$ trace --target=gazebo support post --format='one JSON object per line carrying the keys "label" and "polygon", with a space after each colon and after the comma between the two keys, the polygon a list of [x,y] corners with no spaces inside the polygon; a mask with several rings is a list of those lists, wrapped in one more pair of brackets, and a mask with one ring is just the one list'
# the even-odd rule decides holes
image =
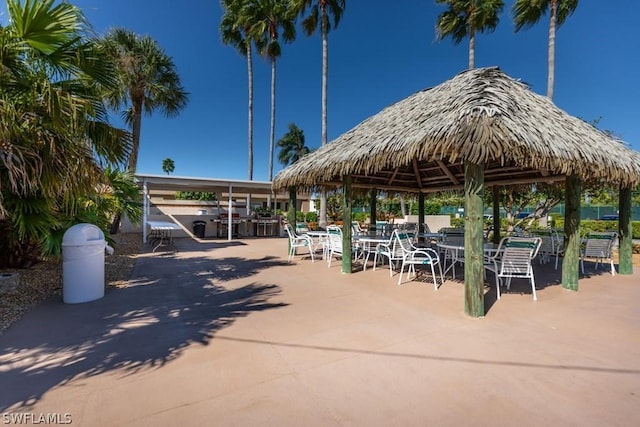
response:
{"label": "gazebo support post", "polygon": [[[297,196],[296,187],[289,187],[289,203],[287,215],[287,221],[292,227],[295,232],[296,228],[296,216]],[[288,245],[288,250],[290,250],[290,246]],[[291,244],[289,240],[289,245]]]}
{"label": "gazebo support post", "polygon": [[632,236],[631,207],[632,191],[632,187],[623,187],[621,184],[619,192],[619,265],[618,269],[620,274],[628,275],[633,274],[633,270],[632,255],[633,251]]}
{"label": "gazebo support post", "polygon": [[501,230],[500,207],[500,187],[496,185],[492,186],[493,206],[493,236],[492,240],[494,244],[499,244],[501,237]]}
{"label": "gazebo support post", "polygon": [[342,258],[342,273],[346,273],[348,274],[352,273],[352,193],[351,195],[352,180],[351,175],[345,175],[343,178],[343,204],[344,208],[343,213],[343,225],[342,230],[343,240],[342,245],[343,249]]}
{"label": "gazebo support post", "polygon": [[566,201],[565,208],[564,241],[564,259],[562,265],[562,287],[569,290],[578,291],[579,269],[580,243],[580,209],[581,187],[581,180],[574,174],[567,176],[565,183],[565,197]]}
{"label": "gazebo support post", "polygon": [[465,246],[464,257],[465,305],[465,313],[473,317],[481,317],[485,316],[484,301],[483,248],[483,206],[484,184],[484,165],[475,164],[465,161],[465,182],[464,186],[465,204],[465,233],[464,242]]}
{"label": "gazebo support post", "polygon": [[373,187],[370,191],[370,218],[369,231],[376,231],[377,208],[377,189]]}
{"label": "gazebo support post", "polygon": [[424,193],[420,192],[418,196],[418,231],[419,233],[423,233],[425,232],[424,228],[425,218],[424,210],[425,206],[425,197]]}

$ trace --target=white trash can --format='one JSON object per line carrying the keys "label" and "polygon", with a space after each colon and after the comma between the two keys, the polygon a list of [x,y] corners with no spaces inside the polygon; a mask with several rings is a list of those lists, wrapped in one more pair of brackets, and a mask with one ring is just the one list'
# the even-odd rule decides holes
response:
{"label": "white trash can", "polygon": [[92,224],[83,223],[72,226],[64,234],[62,243],[63,263],[63,301],[70,304],[87,302],[99,299],[104,296],[105,284],[104,261],[106,245],[104,234],[100,228]]}

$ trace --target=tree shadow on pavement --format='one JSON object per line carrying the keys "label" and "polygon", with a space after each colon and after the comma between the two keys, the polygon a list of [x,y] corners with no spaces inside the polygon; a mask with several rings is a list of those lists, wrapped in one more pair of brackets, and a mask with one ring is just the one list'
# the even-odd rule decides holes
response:
{"label": "tree shadow on pavement", "polygon": [[217,331],[254,312],[285,307],[285,303],[271,301],[282,292],[275,284],[251,282],[233,286],[224,282],[256,275],[260,270],[287,264],[278,258],[245,259],[236,257],[216,259],[202,257],[180,258],[172,255],[138,259],[130,287],[118,289],[109,288],[102,299],[81,304],[63,304],[59,297],[45,302],[37,307],[0,337],[0,374],[3,386],[0,390],[0,412],[28,407],[41,399],[48,391],[77,379],[115,371],[127,376],[145,369],[157,369],[182,355],[186,348],[195,344],[207,345]]}

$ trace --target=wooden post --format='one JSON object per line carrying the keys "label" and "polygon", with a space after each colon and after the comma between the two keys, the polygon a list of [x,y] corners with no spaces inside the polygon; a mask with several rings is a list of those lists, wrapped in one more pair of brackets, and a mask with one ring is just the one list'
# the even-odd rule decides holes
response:
{"label": "wooden post", "polygon": [[343,204],[344,208],[343,213],[343,225],[342,230],[343,240],[342,244],[343,248],[342,265],[342,273],[346,273],[350,274],[352,270],[352,205],[351,184],[352,180],[350,175],[345,175],[343,178]]}
{"label": "wooden post", "polygon": [[492,242],[498,244],[501,239],[501,230],[500,207],[500,187],[495,185],[492,187],[493,203],[493,237]]}
{"label": "wooden post", "polygon": [[296,187],[290,187],[289,192],[289,207],[287,215],[287,220],[292,226],[295,231],[296,229],[296,216],[297,198]]}
{"label": "wooden post", "polygon": [[564,257],[562,267],[562,287],[569,290],[578,291],[580,246],[580,209],[581,187],[581,180],[575,175],[571,175],[566,177],[565,186],[565,213],[564,236]]}
{"label": "wooden post", "polygon": [[465,182],[464,186],[465,196],[465,234],[464,241],[465,245],[464,258],[465,306],[465,312],[472,317],[484,317],[484,307],[483,242],[483,204],[484,182],[484,165],[473,164],[465,161]]}
{"label": "wooden post", "polygon": [[632,234],[631,207],[632,191],[632,187],[624,187],[621,185],[619,192],[619,265],[618,270],[620,274],[627,275],[633,274],[633,267],[632,256],[633,251]]}
{"label": "wooden post", "polygon": [[418,196],[418,232],[421,233],[425,232],[424,227],[425,218],[424,209],[425,201],[425,197],[424,193],[420,192]]}
{"label": "wooden post", "polygon": [[[287,215],[287,221],[292,227],[295,233],[296,227],[296,216],[297,196],[296,187],[289,187],[289,203]],[[287,249],[290,250],[290,245],[291,243],[289,239],[289,244]]]}
{"label": "wooden post", "polygon": [[373,188],[370,191],[370,220],[369,231],[375,231],[376,229],[377,209],[377,189]]}

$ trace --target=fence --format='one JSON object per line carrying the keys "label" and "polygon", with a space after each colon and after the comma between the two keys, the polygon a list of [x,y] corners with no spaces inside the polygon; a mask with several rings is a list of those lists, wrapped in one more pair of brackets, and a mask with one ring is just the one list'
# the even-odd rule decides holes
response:
{"label": "fence", "polygon": [[[618,214],[618,206],[596,206],[590,205],[581,207],[581,219],[592,219],[596,220],[606,215]],[[454,216],[457,214],[463,214],[464,210],[463,208],[452,206],[443,206],[441,209],[441,214],[446,214]],[[549,214],[564,216],[565,212],[565,204],[558,204],[550,210]],[[640,221],[640,206],[632,206],[631,218],[636,221]],[[525,212],[532,212],[535,210],[535,206],[529,206],[522,210]],[[491,208],[485,210],[485,214],[494,214]],[[505,212],[501,208],[501,216],[506,216]]]}

